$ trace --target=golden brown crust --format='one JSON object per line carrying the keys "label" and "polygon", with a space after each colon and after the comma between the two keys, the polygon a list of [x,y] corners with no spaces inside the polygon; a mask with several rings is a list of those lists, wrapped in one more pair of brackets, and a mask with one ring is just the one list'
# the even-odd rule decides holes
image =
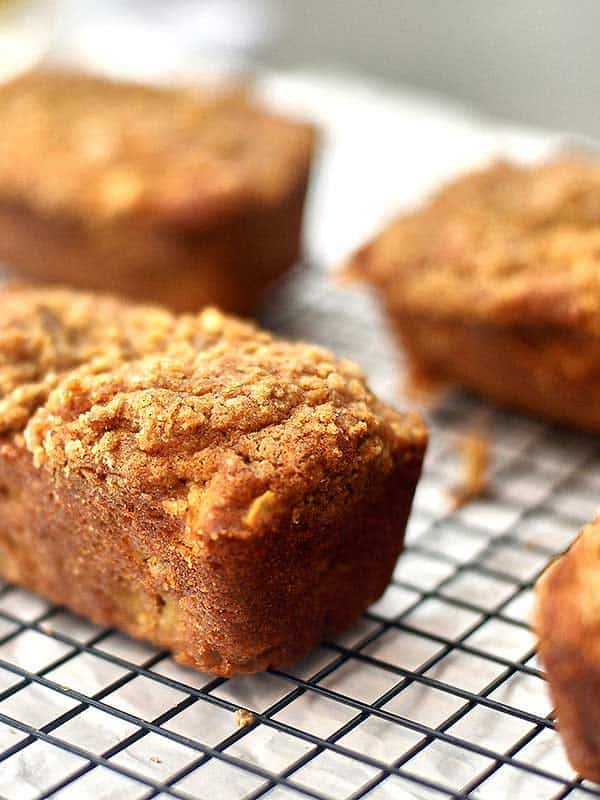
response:
{"label": "golden brown crust", "polygon": [[374,285],[408,354],[415,374],[436,382],[444,380],[461,384],[508,405],[519,407],[561,422],[600,431],[600,376],[597,369],[600,331],[600,164],[564,157],[536,167],[521,167],[503,162],[456,180],[440,191],[422,209],[398,219],[352,258],[349,273]]}
{"label": "golden brown crust", "polygon": [[583,529],[567,554],[554,561],[538,581],[536,588],[536,601],[534,624],[539,640],[538,647],[540,656],[547,675],[558,719],[558,726],[572,765],[583,777],[595,781],[600,781],[600,702],[600,603],[597,589],[600,563],[600,517]]}
{"label": "golden brown crust", "polygon": [[8,284],[0,288],[0,433],[23,429],[34,409],[47,400],[48,394],[69,371],[84,364],[97,371],[121,365],[125,361],[152,354],[202,349],[222,338],[241,340],[252,337],[260,341],[261,336],[254,327],[230,318],[225,326],[223,315],[211,308],[196,317],[188,316],[177,317],[158,307],[130,305],[107,295],[94,295],[62,289],[46,289]]}
{"label": "golden brown crust", "polygon": [[308,126],[273,115],[256,104],[242,90],[165,89],[104,79],[86,74],[34,71],[0,87],[0,129],[3,133],[0,154],[0,200],[25,204],[45,214],[68,215],[88,223],[126,217],[140,217],[171,225],[191,225],[195,230],[221,222],[223,217],[244,207],[280,203],[304,177],[314,138]]}
{"label": "golden brown crust", "polygon": [[273,115],[240,90],[160,89],[135,84],[117,83],[83,74],[36,71],[0,87],[0,260],[16,272],[33,280],[125,295],[139,301],[156,302],[179,311],[196,310],[209,303],[240,313],[253,313],[264,290],[298,259],[303,210],[314,143],[314,131],[307,125]]}
{"label": "golden brown crust", "polygon": [[458,179],[436,193],[425,206],[392,222],[378,237],[355,256],[349,268],[357,277],[368,279],[384,291],[389,307],[420,313],[485,321],[500,325],[514,323],[525,317],[532,323],[562,324],[600,334],[600,278],[598,256],[600,241],[600,163],[565,157],[534,167],[521,167],[504,161]]}
{"label": "golden brown crust", "polygon": [[[170,504],[182,499],[201,530],[251,533],[278,513],[279,506],[288,507],[300,494],[313,492],[328,475],[349,471],[387,468],[401,435],[414,436],[405,418],[380,408],[355,366],[336,362],[330,354],[318,348],[275,341],[263,335],[247,339],[224,335],[218,343],[197,354],[188,351],[178,356],[149,357],[100,374],[77,374],[63,380],[28,425],[25,439],[36,460],[54,470],[80,471],[110,478],[111,484],[159,494]],[[268,493],[272,499],[264,511],[250,510],[249,502]],[[230,499],[222,514],[221,509],[225,498]]]}
{"label": "golden brown crust", "polygon": [[[174,648],[185,661],[219,672],[250,671],[297,657],[325,634],[355,618],[383,589],[402,544],[404,527],[426,444],[426,430],[418,418],[398,413],[380,403],[368,389],[359,368],[315,346],[287,343],[209,308],[197,316],[176,317],[159,309],[130,307],[115,300],[62,291],[46,292],[26,288],[0,291],[0,314],[10,307],[5,328],[26,333],[31,319],[33,340],[44,343],[23,353],[9,343],[0,357],[0,417],[5,433],[0,443],[0,497],[6,528],[0,531],[0,573],[95,618]],[[297,602],[307,592],[312,618],[299,630]],[[29,502],[17,502],[26,481],[32,488]],[[94,605],[100,579],[108,595]],[[110,596],[124,597],[125,608],[111,606]],[[111,314],[114,328],[102,327],[103,314]],[[30,555],[36,549],[45,554],[42,565]],[[365,562],[370,544],[377,547]]]}

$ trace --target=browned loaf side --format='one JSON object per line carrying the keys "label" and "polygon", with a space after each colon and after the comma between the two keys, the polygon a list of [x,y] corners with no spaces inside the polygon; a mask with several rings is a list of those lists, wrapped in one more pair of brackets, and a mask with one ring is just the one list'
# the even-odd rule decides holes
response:
{"label": "browned loaf side", "polygon": [[283,341],[212,309],[179,318],[158,308],[129,306],[111,298],[59,290],[3,288],[0,299],[0,574],[104,625],[113,626],[173,650],[180,661],[224,676],[285,665],[303,656],[316,642],[352,623],[384,591],[403,543],[404,530],[428,437],[420,419],[385,407],[369,390],[358,367],[312,345]]}
{"label": "browned loaf side", "polygon": [[534,624],[539,640],[538,647],[541,660],[546,672],[557,715],[558,727],[573,767],[585,778],[599,782],[600,778],[600,606],[598,598],[598,584],[600,577],[600,517],[585,526],[567,553],[553,562],[537,582]]}

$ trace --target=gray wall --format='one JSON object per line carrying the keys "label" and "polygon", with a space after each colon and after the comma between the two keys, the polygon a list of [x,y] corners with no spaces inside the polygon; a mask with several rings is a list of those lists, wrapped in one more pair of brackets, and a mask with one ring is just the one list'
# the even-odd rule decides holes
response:
{"label": "gray wall", "polygon": [[600,1],[594,0],[273,0],[273,5],[284,12],[285,28],[267,56],[275,63],[283,65],[334,63],[366,70],[373,74],[452,95],[506,118],[600,136]]}

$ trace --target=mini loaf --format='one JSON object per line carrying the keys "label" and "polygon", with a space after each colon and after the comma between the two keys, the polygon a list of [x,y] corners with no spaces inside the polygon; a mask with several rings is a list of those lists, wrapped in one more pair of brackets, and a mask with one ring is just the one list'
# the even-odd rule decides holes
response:
{"label": "mini loaf", "polygon": [[461,178],[444,188],[419,210],[399,218],[354,256],[349,266],[350,275],[373,285],[406,351],[417,383],[431,385],[440,381],[459,384],[501,403],[591,431],[600,431],[600,162],[562,157],[536,167],[522,167],[502,162]]}
{"label": "mini loaf", "polygon": [[104,625],[114,626],[173,650],[180,661],[223,676],[285,665],[304,655],[316,642],[352,623],[384,591],[403,543],[404,531],[428,436],[418,417],[398,413],[376,399],[356,366],[310,344],[286,342],[210,308],[195,316],[176,316],[158,308],[131,306],[107,297],[69,291],[4,287],[0,292],[0,574]]}
{"label": "mini loaf", "polygon": [[552,563],[537,583],[534,625],[539,639],[538,648],[541,661],[546,671],[558,721],[558,727],[572,765],[582,777],[600,783],[600,625],[600,605],[598,591],[600,576],[600,517],[583,528],[578,538],[567,553]]}
{"label": "mini loaf", "polygon": [[313,133],[309,126],[276,116],[258,105],[242,90],[157,89],[137,84],[117,83],[83,74],[35,71],[0,87],[0,261],[17,273],[45,282],[60,282],[83,288],[109,291],[170,306],[177,310],[197,310],[209,302],[237,312],[251,312],[265,289],[298,258],[302,214],[313,145]]}

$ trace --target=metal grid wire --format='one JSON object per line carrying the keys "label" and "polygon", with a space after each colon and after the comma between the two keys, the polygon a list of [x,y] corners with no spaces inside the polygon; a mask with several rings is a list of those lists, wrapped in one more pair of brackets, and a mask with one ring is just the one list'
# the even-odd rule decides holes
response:
{"label": "metal grid wire", "polygon": [[[432,414],[432,442],[409,526],[407,550],[399,561],[390,587],[354,629],[324,644],[294,669],[226,680],[180,668],[166,653],[81,620],[17,588],[5,585],[0,595],[0,798],[23,800],[30,798],[205,798],[209,800],[336,798],[387,800],[409,798],[600,798],[600,791],[575,776],[564,757],[551,716],[551,708],[527,624],[534,580],[551,557],[566,548],[581,525],[595,513],[600,482],[600,447],[594,440],[487,407],[461,394]],[[317,270],[299,276],[276,301],[280,312],[266,321],[281,332],[317,339],[361,360],[378,392],[390,398],[396,389],[391,350],[369,302],[358,294],[345,294],[328,286]],[[459,471],[456,441],[476,421],[491,438],[493,493],[450,514],[447,494]],[[254,722],[238,729],[233,712],[241,708],[252,711]]]}

